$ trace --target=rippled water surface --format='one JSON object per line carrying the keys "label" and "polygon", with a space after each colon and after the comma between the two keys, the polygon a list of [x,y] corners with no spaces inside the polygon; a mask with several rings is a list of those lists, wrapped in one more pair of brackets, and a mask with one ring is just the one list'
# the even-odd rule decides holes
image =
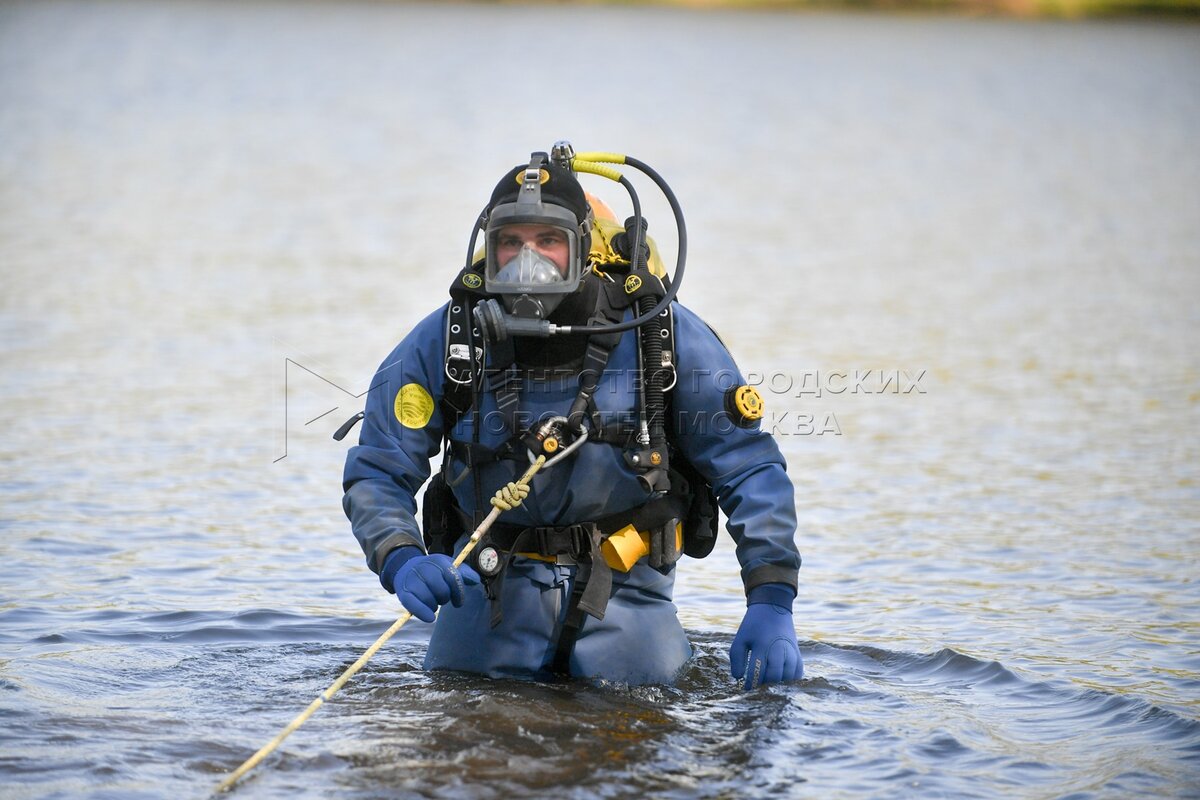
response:
{"label": "rippled water surface", "polygon": [[[804,567],[795,618],[807,669],[804,682],[743,695],[728,677],[727,648],[744,609],[731,544],[683,567],[676,598],[698,654],[677,687],[525,684],[419,671],[429,628],[413,623],[236,791],[250,797],[777,796],[1067,797],[1200,796],[1200,440],[1200,28],[1152,22],[1042,23],[963,19],[388,3],[50,2],[0,4],[0,783],[3,797],[202,797],[330,683],[399,612],[364,565],[339,508],[343,445],[329,439],[396,340],[441,299],[463,253],[470,224],[502,170],[562,137],[585,149],[624,150],[654,165],[673,185],[688,216],[690,256],[682,297],[714,325],[761,387],[796,486]],[[668,212],[645,186],[652,231],[673,251]],[[611,187],[588,183],[625,213]]]}

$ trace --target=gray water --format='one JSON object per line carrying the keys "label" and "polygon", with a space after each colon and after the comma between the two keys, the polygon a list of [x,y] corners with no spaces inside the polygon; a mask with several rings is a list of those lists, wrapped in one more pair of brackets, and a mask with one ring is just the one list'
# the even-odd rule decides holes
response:
{"label": "gray water", "polygon": [[[727,649],[744,609],[731,545],[682,567],[676,599],[698,654],[677,687],[525,684],[419,671],[429,627],[413,623],[236,791],[248,797],[741,797],[1200,797],[1200,439],[1200,28],[1153,22],[1046,23],[979,19],[389,3],[36,3],[0,4],[0,782],[3,797],[201,797],[321,692],[399,613],[364,565],[339,508],[343,444],[330,439],[395,341],[440,300],[465,251],[469,226],[501,172],[557,139],[641,157],[671,181],[688,216],[690,255],[681,298],[713,324],[761,387],[796,487],[804,567],[794,616],[807,668],[804,682],[742,694],[728,675]],[[641,182],[652,232],[674,253],[667,207]],[[621,194],[598,178],[587,185],[625,213]]]}

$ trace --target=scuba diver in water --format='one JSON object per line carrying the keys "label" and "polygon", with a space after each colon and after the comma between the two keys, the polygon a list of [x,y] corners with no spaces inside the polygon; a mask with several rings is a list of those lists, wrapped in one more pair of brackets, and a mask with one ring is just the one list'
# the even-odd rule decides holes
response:
{"label": "scuba diver in water", "polygon": [[[717,505],[725,512],[740,566],[748,606],[730,651],[731,673],[747,687],[801,678],[803,668],[792,619],[800,558],[795,545],[794,493],[776,442],[761,428],[762,398],[742,378],[724,345],[702,319],[673,300],[682,278],[687,238],[677,201],[661,177],[641,161],[607,154],[577,154],[563,141],[501,177],[472,234],[466,265],[453,280],[449,300],[417,325],[385,360],[371,384],[359,444],[348,451],[343,506],[372,571],[415,617],[435,624],[424,667],[523,678],[570,676],[632,683],[674,683],[692,652],[671,597],[680,555],[704,557],[717,536]],[[679,257],[672,283],[646,235],[637,194],[613,162],[638,168],[665,192],[679,226]],[[618,180],[631,195],[635,215],[623,226],[595,210],[574,173],[587,171]],[[487,499],[498,493],[506,510],[459,569],[451,559],[490,510]],[[424,495],[420,529],[415,500],[440,450],[444,456]],[[538,455],[548,460],[527,486],[514,482]]]}

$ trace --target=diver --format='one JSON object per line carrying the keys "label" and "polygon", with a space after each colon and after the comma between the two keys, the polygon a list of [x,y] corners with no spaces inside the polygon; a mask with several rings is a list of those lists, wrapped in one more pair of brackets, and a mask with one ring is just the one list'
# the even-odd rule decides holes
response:
{"label": "diver", "polygon": [[[475,226],[465,265],[453,280],[449,300],[416,325],[384,361],[370,385],[359,444],[349,450],[345,467],[343,507],[372,571],[415,617],[434,624],[424,667],[532,679],[566,676],[638,684],[675,682],[692,653],[671,595],[680,556],[704,557],[716,541],[718,504],[735,544],[748,606],[730,651],[730,673],[746,687],[801,678],[803,669],[792,618],[800,558],[795,543],[794,491],[777,444],[761,426],[762,397],[745,382],[721,340],[696,314],[674,300],[681,278],[684,238],[680,213],[680,261],[673,286],[647,236],[633,188],[635,216],[623,227],[583,188],[574,172],[587,170],[587,160],[561,143],[504,173]],[[455,569],[451,558],[479,523],[497,492],[510,502],[467,563]],[[527,487],[514,483],[537,455],[548,459]],[[426,482],[420,527],[417,521],[417,495]],[[431,459],[442,453],[441,467],[431,476]]]}

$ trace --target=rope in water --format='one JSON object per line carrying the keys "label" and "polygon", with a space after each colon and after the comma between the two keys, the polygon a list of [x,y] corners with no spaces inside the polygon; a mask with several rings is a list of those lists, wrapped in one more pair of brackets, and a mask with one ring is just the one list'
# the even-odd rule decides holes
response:
{"label": "rope in water", "polygon": [[[385,643],[411,619],[411,613],[405,611],[372,645],[302,712],[276,736],[225,778],[216,788],[215,793],[220,793],[232,788],[237,781],[270,754],[292,733],[313,715],[317,710],[349,681]],[[502,512],[519,505],[527,494],[529,482],[546,461],[545,456],[539,456],[518,481],[501,488],[491,500],[492,510],[475,531],[452,562],[456,568],[464,562],[482,537]]]}

